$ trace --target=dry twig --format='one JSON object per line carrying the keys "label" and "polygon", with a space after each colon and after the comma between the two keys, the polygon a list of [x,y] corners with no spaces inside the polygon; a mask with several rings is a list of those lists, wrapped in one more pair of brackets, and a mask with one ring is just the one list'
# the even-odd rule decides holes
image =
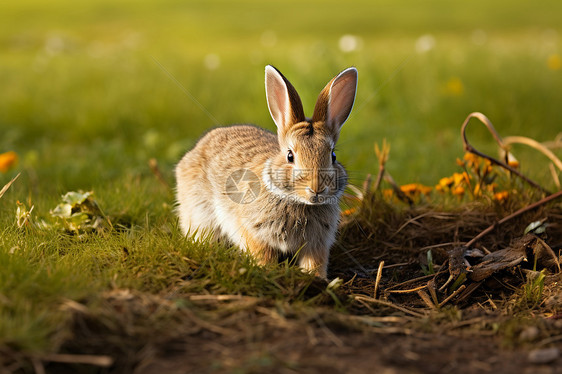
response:
{"label": "dry twig", "polygon": [[75,364],[84,364],[102,367],[108,367],[113,365],[114,360],[112,357],[103,355],[86,355],[64,354],[47,354],[37,357],[42,361],[53,362]]}
{"label": "dry twig", "polygon": [[422,317],[425,316],[421,313],[417,312],[405,307],[400,306],[390,302],[378,299],[375,299],[367,296],[361,295],[353,295],[354,299],[358,301],[363,301],[365,302],[377,304],[389,307],[399,310],[407,314],[417,317]]}
{"label": "dry twig", "polygon": [[495,164],[500,166],[518,176],[532,186],[538,189],[542,192],[548,194],[550,193],[540,185],[524,175],[514,168],[500,161],[477,150],[468,142],[466,134],[466,128],[471,118],[478,118],[486,127],[493,136],[500,148],[506,152],[508,152],[508,148],[507,146],[497,132],[489,119],[484,114],[477,112],[473,112],[467,116],[461,128],[461,134],[465,151],[486,159]]}
{"label": "dry twig", "polygon": [[476,242],[486,235],[492,231],[498,226],[526,212],[536,208],[560,197],[562,197],[562,191],[558,191],[534,203],[520,209],[510,215],[505,217],[499,221],[491,225],[467,243],[466,242],[465,247],[470,247]]}
{"label": "dry twig", "polygon": [[382,272],[384,265],[384,261],[381,261],[379,264],[376,278],[373,296],[375,298],[377,298],[378,290],[381,278],[382,278]]}
{"label": "dry twig", "polygon": [[531,138],[520,136],[508,136],[503,139],[503,143],[506,147],[512,144],[523,144],[535,149],[542,153],[553,162],[560,171],[562,171],[562,161],[551,151],[544,145]]}
{"label": "dry twig", "polygon": [[22,173],[18,173],[12,180],[5,185],[3,187],[0,191],[0,198],[2,197],[9,188],[15,181],[20,175]]}
{"label": "dry twig", "polygon": [[379,163],[379,170],[373,190],[373,191],[377,191],[379,188],[385,173],[385,165],[388,160],[390,149],[390,145],[386,141],[386,139],[383,139],[382,146],[379,148],[378,144],[375,144],[375,153],[378,159]]}
{"label": "dry twig", "polygon": [[431,309],[436,309],[436,306],[430,297],[426,292],[422,290],[418,290],[417,293],[425,304]]}
{"label": "dry twig", "polygon": [[[442,270],[434,274],[425,275],[420,277],[408,280],[395,285],[386,289],[385,291],[388,292],[393,289],[398,288],[407,284],[409,284],[429,279],[441,274],[443,274],[448,270]],[[424,288],[427,286],[425,283]]]}
{"label": "dry twig", "polygon": [[388,293],[403,294],[411,293],[419,291],[424,289],[427,288],[427,284],[425,284],[420,286],[419,286],[412,289],[408,289],[402,290],[403,289],[397,290],[387,290]]}
{"label": "dry twig", "polygon": [[441,302],[438,306],[440,308],[443,306],[453,298],[462,292],[467,287],[464,285],[462,285],[450,295]]}

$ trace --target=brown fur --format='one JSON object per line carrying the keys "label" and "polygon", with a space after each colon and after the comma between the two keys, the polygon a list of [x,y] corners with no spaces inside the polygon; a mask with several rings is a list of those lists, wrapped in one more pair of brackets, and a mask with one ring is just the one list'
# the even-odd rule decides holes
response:
{"label": "brown fur", "polygon": [[[332,149],[338,136],[341,124],[329,123],[328,119],[306,122],[298,95],[290,83],[276,70],[269,67],[266,71],[266,87],[268,91],[268,104],[278,127],[278,136],[254,126],[245,125],[217,128],[205,135],[190,152],[185,155],[176,168],[178,211],[182,230],[186,233],[196,233],[198,237],[205,231],[224,237],[249,252],[261,263],[273,261],[279,252],[298,253],[298,262],[303,269],[314,272],[322,277],[326,277],[329,250],[334,241],[339,217],[339,200],[347,181],[346,171],[338,162],[332,163]],[[243,192],[250,192],[259,184],[259,193],[256,198],[243,204],[231,197],[239,195],[226,188],[232,175],[242,175],[253,176],[257,178],[235,185]],[[293,153],[295,160],[292,164],[286,160],[289,148]],[[349,69],[342,74],[354,76],[356,86],[356,71]],[[332,174],[336,177],[336,184],[323,177]],[[353,86],[353,97],[345,99],[352,102],[355,92]],[[350,113],[342,113],[345,118]]]}

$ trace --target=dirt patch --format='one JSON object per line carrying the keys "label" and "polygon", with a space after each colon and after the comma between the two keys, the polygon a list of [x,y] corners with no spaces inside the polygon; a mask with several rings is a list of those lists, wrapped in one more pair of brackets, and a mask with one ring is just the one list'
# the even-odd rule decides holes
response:
{"label": "dirt patch", "polygon": [[[324,343],[311,344],[306,333],[272,336],[270,340],[257,342],[230,347],[218,344],[207,351],[198,349],[197,344],[193,344],[184,352],[156,357],[142,364],[136,372],[145,374],[163,372],[174,373],[195,372],[205,373],[214,372],[231,372],[236,369],[242,372],[303,373],[443,373],[447,372],[474,373],[492,372],[497,373],[513,373],[528,365],[525,352],[500,350],[494,338],[479,338],[475,340],[468,338],[433,335],[418,336],[354,333],[336,334],[339,344],[332,343],[329,339]],[[529,366],[529,372],[536,372],[538,366]],[[199,341],[202,345],[208,347],[208,343]],[[192,354],[185,355],[191,349]]]}
{"label": "dirt patch", "polygon": [[[133,326],[145,326],[145,317],[140,313],[126,323],[132,327],[119,333],[100,328],[99,321],[81,314],[76,315],[76,331],[82,333],[66,344],[66,350],[82,353],[103,354],[116,358],[114,364],[107,372],[122,373],[241,373],[442,373],[448,372],[469,373],[558,373],[562,363],[560,356],[544,364],[530,362],[529,352],[537,346],[505,347],[501,335],[494,331],[493,322],[506,321],[506,316],[485,314],[475,310],[462,320],[439,320],[440,316],[417,319],[407,318],[390,310],[381,310],[384,317],[357,316],[339,313],[330,308],[321,308],[300,310],[291,305],[270,303],[259,299],[242,297],[219,300],[210,296],[205,299],[193,294],[194,304],[190,310],[199,310],[199,318],[193,319],[184,314],[184,320],[179,320],[173,338],[169,330],[145,336]],[[113,299],[112,303],[114,313],[130,314],[128,308],[139,310],[139,305],[147,305],[144,296],[136,295],[124,304]],[[45,367],[48,373],[85,372],[86,366],[50,364]],[[153,302],[168,304],[166,300],[151,298]]]}

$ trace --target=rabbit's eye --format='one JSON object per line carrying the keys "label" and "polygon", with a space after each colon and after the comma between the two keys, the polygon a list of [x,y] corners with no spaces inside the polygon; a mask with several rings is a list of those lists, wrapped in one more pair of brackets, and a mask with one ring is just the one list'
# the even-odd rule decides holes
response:
{"label": "rabbit's eye", "polygon": [[336,155],[334,151],[332,151],[332,156],[331,154],[332,159],[332,163],[335,163],[336,159]]}
{"label": "rabbit's eye", "polygon": [[294,156],[292,151],[290,150],[288,150],[287,157],[287,161],[290,163],[294,163]]}

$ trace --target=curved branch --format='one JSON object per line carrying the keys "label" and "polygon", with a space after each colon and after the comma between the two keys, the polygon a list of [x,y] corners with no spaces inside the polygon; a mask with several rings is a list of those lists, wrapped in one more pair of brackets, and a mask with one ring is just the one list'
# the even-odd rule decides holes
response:
{"label": "curved branch", "polygon": [[461,134],[463,142],[464,150],[486,159],[492,163],[500,166],[518,176],[530,185],[538,189],[543,193],[550,194],[550,192],[535,182],[518,171],[517,169],[513,168],[505,163],[483,153],[474,148],[468,141],[466,134],[466,128],[471,118],[477,118],[485,125],[496,141],[500,148],[507,152],[507,146],[497,132],[489,119],[483,114],[479,112],[473,112],[468,115],[461,128]]}
{"label": "curved branch", "polygon": [[531,138],[520,136],[509,136],[503,139],[505,145],[507,146],[511,144],[523,144],[535,149],[542,153],[551,160],[558,169],[562,171],[562,161],[551,151],[544,145]]}

